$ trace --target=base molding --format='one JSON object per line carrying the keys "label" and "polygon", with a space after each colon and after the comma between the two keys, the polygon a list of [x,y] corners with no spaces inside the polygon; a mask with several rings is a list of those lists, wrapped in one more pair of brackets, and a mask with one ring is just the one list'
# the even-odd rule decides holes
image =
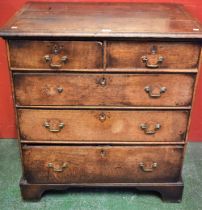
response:
{"label": "base molding", "polygon": [[161,196],[162,200],[166,202],[181,202],[182,198],[183,191],[184,185],[182,180],[177,182],[171,183],[94,183],[72,184],[31,184],[26,181],[26,179],[22,178],[21,177],[20,185],[21,193],[22,197],[24,200],[37,201],[41,199],[43,193],[48,190],[66,190],[72,188],[82,188],[87,187],[92,188],[97,187],[120,188],[133,188],[136,190],[143,191],[158,192]]}

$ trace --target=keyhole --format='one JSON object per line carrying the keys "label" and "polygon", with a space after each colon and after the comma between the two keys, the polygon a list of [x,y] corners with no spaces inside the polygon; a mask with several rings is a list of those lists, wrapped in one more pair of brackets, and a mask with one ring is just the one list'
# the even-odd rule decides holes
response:
{"label": "keyhole", "polygon": [[103,158],[106,154],[105,150],[103,149],[101,149],[100,153]]}
{"label": "keyhole", "polygon": [[157,47],[156,46],[152,46],[151,51],[152,54],[156,54],[157,52]]}

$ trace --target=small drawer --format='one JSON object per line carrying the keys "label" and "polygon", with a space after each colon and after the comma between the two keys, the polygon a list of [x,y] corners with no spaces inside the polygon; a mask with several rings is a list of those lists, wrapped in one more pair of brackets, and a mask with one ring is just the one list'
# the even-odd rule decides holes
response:
{"label": "small drawer", "polygon": [[107,68],[127,68],[128,70],[138,68],[154,69],[158,68],[167,69],[186,69],[197,68],[198,64],[200,49],[199,45],[186,43],[177,43],[169,42],[171,43],[165,42],[160,43],[158,42],[117,42],[113,41],[107,43]]}
{"label": "small drawer", "polygon": [[190,106],[191,104],[195,80],[195,75],[189,74],[91,74],[41,74],[18,74],[14,74],[14,80],[16,103],[18,105],[24,106],[35,105],[62,105],[95,106],[101,105],[102,106],[171,106]]}
{"label": "small drawer", "polygon": [[114,142],[171,142],[177,142],[185,140],[186,133],[189,114],[189,111],[149,111],[137,110],[139,111],[131,110],[130,111],[124,110],[54,110],[36,109],[38,110],[30,109],[18,109],[20,135],[22,140],[41,141],[54,141],[73,142],[94,143],[101,142],[105,143]]}
{"label": "small drawer", "polygon": [[128,146],[101,147],[99,146],[94,147],[92,146],[54,146],[56,147],[48,146],[24,146],[22,151],[24,170],[24,176],[28,183],[56,184],[73,183],[129,183],[140,182],[145,183],[158,182],[156,183],[165,182],[174,182],[179,181],[183,156],[183,147],[177,146]]}
{"label": "small drawer", "polygon": [[103,64],[103,57],[102,59],[103,51],[102,42],[90,41],[37,41],[15,40],[10,40],[9,43],[10,61],[10,65],[11,69],[19,70],[23,69],[24,70],[36,70],[40,69],[45,70],[69,70],[74,69],[72,70],[81,69],[98,69],[102,68]]}

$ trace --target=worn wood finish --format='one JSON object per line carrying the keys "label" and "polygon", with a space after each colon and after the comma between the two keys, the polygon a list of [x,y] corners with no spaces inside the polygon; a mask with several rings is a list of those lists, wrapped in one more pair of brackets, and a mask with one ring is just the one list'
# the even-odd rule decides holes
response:
{"label": "worn wood finish", "polygon": [[[49,183],[53,184],[70,183],[114,183],[151,182],[171,182],[178,181],[180,176],[183,147],[178,146],[172,147],[173,146],[163,147],[151,147],[147,146],[143,147],[113,147],[105,146],[107,147],[75,146],[65,147],[57,146],[53,147],[47,146],[34,146],[36,147],[29,146],[25,146],[22,151],[23,153],[23,163],[25,167],[24,176],[29,183]],[[157,163],[156,167],[150,166],[155,163]],[[141,163],[145,164],[142,169]]]}
{"label": "worn wood finish", "polygon": [[[97,141],[102,142],[109,141],[113,142],[118,141],[138,141],[147,142],[170,141],[183,141],[185,138],[186,131],[189,113],[188,111],[116,111],[108,110],[104,111],[100,110],[38,110],[20,109],[18,112],[21,139],[34,141],[41,140],[46,141],[50,140],[57,141],[90,141],[95,142]],[[141,124],[147,124],[148,128],[141,128]],[[58,127],[61,123],[65,124],[62,128]],[[47,122],[50,127],[44,127]],[[160,124],[160,128],[156,128],[158,124]],[[54,132],[54,130],[58,130],[58,132]],[[155,133],[148,133],[153,132]]]}
{"label": "worn wood finish", "polygon": [[124,187],[130,189],[134,189],[134,191],[138,190],[139,191],[145,191],[158,192],[160,195],[163,201],[170,202],[181,202],[182,198],[184,184],[181,180],[177,182],[171,183],[118,183],[89,183],[75,184],[77,183],[69,184],[31,184],[27,182],[23,177],[20,182],[21,193],[24,200],[32,200],[36,201],[40,200],[40,199],[42,195],[45,191],[58,190],[65,190],[73,188],[84,188],[88,187],[89,188],[106,187],[114,189],[115,188],[122,188]]}
{"label": "worn wood finish", "polygon": [[165,145],[163,146],[170,145],[185,145],[188,143],[185,141],[174,141],[176,142],[170,141],[166,141],[168,142],[162,141],[151,142],[141,141],[142,142],[134,141],[95,141],[76,141],[70,140],[72,141],[67,141],[55,140],[57,141],[51,140],[46,140],[48,141],[41,140],[37,140],[37,142],[34,140],[23,140],[19,141],[23,144],[27,144],[34,145],[37,143],[39,145],[47,145],[51,144],[64,145],[102,145],[111,145],[111,146],[115,145],[120,146],[139,145],[143,146],[146,145],[154,146]]}
{"label": "worn wood finish", "polygon": [[[124,42],[117,42],[113,41],[107,43],[107,68],[146,68],[153,69],[146,66],[145,61],[144,63],[141,56],[147,56],[149,62],[156,64],[157,63],[159,68],[181,69],[185,68],[189,69],[190,68],[196,68],[198,64],[200,49],[199,45],[191,43],[186,43],[152,42],[134,42],[130,41]],[[163,57],[163,61],[158,64],[156,60],[154,60],[155,58],[157,59],[161,56]],[[153,52],[153,61],[151,57],[153,49],[157,52]]]}
{"label": "worn wood finish", "polygon": [[19,11],[17,15],[2,28],[0,32],[0,36],[9,37],[21,36],[28,37],[35,37],[40,36],[47,37],[117,37],[126,38],[131,37],[162,38],[202,38],[202,28],[198,22],[186,12],[183,6],[175,4],[135,3],[77,3],[43,2],[39,3],[35,2],[29,2]]}
{"label": "worn wood finish", "polygon": [[[41,74],[14,74],[14,80],[16,104],[21,106],[40,105],[74,105],[79,106],[83,105],[88,106],[161,106],[177,106],[179,107],[191,105],[194,82],[195,82],[195,75],[189,74],[113,74]],[[150,92],[146,91],[146,87],[151,88]],[[166,88],[165,92],[161,91],[162,88]]]}
{"label": "worn wood finish", "polygon": [[[56,41],[37,41],[15,40],[9,40],[10,63],[10,67],[16,69],[24,69],[28,70],[33,69],[50,69],[54,70],[65,69],[98,69],[102,68],[103,62],[103,55],[102,42],[90,41]],[[49,56],[46,61],[46,56]],[[48,59],[52,59],[49,62]],[[66,58],[66,60],[62,59]]]}
{"label": "worn wood finish", "polygon": [[178,202],[182,197],[183,186],[181,175],[186,145],[195,88],[195,82],[201,64],[201,54],[202,26],[184,10],[183,6],[175,4],[129,3],[66,3],[28,2],[0,31],[0,35],[7,40],[8,48],[8,56],[13,83],[12,85],[18,122],[19,142],[21,149],[23,175],[20,185],[23,198],[27,200],[39,199],[44,191],[52,189],[64,189],[72,187],[131,187],[136,189],[156,191],[160,193],[163,199],[167,201]]}
{"label": "worn wood finish", "polygon": [[62,109],[67,110],[65,109],[72,110],[81,110],[79,109],[86,110],[98,110],[96,109],[103,110],[125,110],[129,111],[130,110],[191,110],[191,106],[181,107],[167,107],[169,106],[163,107],[158,107],[160,106],[155,107],[151,106],[149,107],[144,107],[140,106],[136,107],[132,106],[42,106],[20,106],[16,105],[16,108],[20,108],[27,109],[27,108],[32,109],[48,109],[46,110],[53,109]]}

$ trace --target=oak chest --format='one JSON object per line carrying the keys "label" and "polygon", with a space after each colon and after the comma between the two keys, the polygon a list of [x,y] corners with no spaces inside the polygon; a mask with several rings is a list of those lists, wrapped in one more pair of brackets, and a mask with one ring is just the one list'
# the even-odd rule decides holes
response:
{"label": "oak chest", "polygon": [[74,187],[130,187],[141,190],[158,191],[164,200],[171,201],[180,201],[182,197],[183,185],[181,176],[191,112],[198,72],[201,64],[201,49],[202,29],[198,22],[189,15],[181,5],[173,4],[129,3],[40,3],[32,2],[27,4],[0,30],[0,34],[7,42],[9,65],[16,111],[20,147],[22,160],[23,173],[20,185],[23,199],[39,199],[44,191],[52,189],[64,189]]}

